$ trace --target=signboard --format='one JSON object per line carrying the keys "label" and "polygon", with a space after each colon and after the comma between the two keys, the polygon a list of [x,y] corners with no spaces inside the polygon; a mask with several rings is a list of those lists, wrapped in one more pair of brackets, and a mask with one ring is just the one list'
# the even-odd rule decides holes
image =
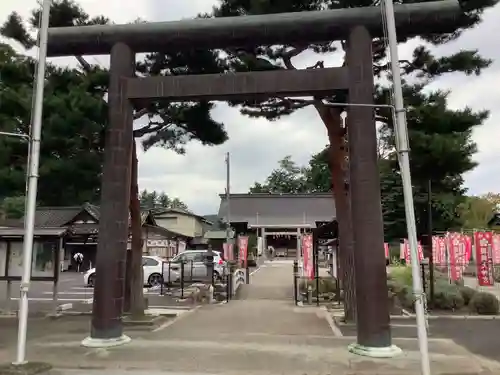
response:
{"label": "signboard", "polygon": [[[35,241],[32,258],[32,264],[31,277],[45,277],[49,278],[54,277],[56,254],[59,251],[57,242],[43,242]],[[21,277],[23,270],[23,242],[21,241],[10,242],[10,253],[8,258],[9,262],[8,267],[8,277]]]}
{"label": "signboard", "polygon": [[184,252],[186,249],[186,242],[184,241],[178,241],[178,247],[177,249],[178,253]]}
{"label": "signboard", "polygon": [[494,280],[493,261],[492,257],[493,237],[492,232],[474,232],[474,238],[476,254],[477,271],[478,283],[481,286],[490,286],[494,285]]}
{"label": "signboard", "polygon": [[303,262],[304,275],[310,279],[314,279],[314,274],[313,255],[313,235],[309,234],[302,235]]}
{"label": "signboard", "polygon": [[389,245],[388,243],[384,243],[384,247],[385,257],[387,259],[389,259]]}
{"label": "signboard", "polygon": [[239,258],[240,261],[242,266],[246,268],[247,264],[248,241],[248,236],[238,236],[238,240]]}

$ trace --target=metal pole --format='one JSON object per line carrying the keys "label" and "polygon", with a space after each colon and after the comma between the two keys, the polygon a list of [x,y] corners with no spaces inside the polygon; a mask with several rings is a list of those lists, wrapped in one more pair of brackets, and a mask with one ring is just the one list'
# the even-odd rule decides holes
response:
{"label": "metal pole", "polygon": [[427,226],[428,234],[428,241],[427,246],[428,244],[429,258],[429,275],[430,289],[429,287],[431,307],[432,308],[434,301],[435,290],[434,285],[434,258],[432,248],[433,227],[432,210],[432,182],[430,178],[428,181],[428,198],[427,196],[428,202],[428,228]]}
{"label": "metal pole", "polygon": [[44,84],[46,66],[47,44],[47,38],[49,23],[49,16],[51,4],[51,0],[44,0],[42,7],[42,16],[39,37],[38,67],[36,72],[35,101],[34,99],[33,114],[32,133],[29,159],[30,163],[28,170],[28,191],[26,205],[24,241],[23,244],[23,270],[20,290],[18,335],[17,352],[15,364],[22,364],[26,363],[26,340],[28,313],[28,294],[30,283],[33,245],[34,227],[37,193],[41,133],[43,104]]}
{"label": "metal pole", "polygon": [[[231,239],[231,221],[230,198],[230,153],[228,152],[227,151],[225,160],[226,164],[226,210],[227,208],[226,215],[226,242],[229,246]],[[233,253],[232,255],[234,256],[234,249],[232,249]]]}
{"label": "metal pole", "polygon": [[400,166],[402,178],[407,228],[409,242],[411,254],[411,262],[413,281],[413,288],[415,299],[415,306],[417,327],[419,346],[421,357],[421,369],[422,375],[430,375],[430,367],[427,332],[424,303],[425,295],[423,294],[419,262],[414,208],[409,157],[409,143],[408,139],[406,117],[403,100],[397,41],[394,9],[392,0],[384,0],[384,8],[387,24],[387,31],[391,63],[391,70],[393,78],[395,113],[396,111],[396,141],[398,144],[398,151],[400,155]]}

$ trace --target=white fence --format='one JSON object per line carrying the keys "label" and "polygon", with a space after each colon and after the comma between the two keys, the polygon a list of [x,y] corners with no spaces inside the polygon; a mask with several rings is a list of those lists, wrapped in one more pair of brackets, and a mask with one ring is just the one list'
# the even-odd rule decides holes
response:
{"label": "white fence", "polygon": [[237,291],[240,286],[246,283],[246,270],[242,268],[239,268],[233,272],[232,283],[231,293],[231,297],[235,296]]}

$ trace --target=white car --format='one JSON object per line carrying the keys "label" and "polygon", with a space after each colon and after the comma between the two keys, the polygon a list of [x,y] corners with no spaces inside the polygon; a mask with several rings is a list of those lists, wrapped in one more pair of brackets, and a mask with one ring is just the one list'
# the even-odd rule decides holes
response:
{"label": "white car", "polygon": [[[163,258],[156,256],[143,256],[144,285],[152,286],[156,286],[161,284],[165,280],[176,281],[180,279],[180,274],[174,270],[170,269],[170,276],[169,273],[169,269],[168,265]],[[96,276],[95,267],[87,271],[84,275],[84,285],[92,287],[95,285],[95,280]],[[162,266],[163,268],[163,277],[162,274]]]}
{"label": "white car", "polygon": [[[181,263],[184,262],[184,279],[199,280],[205,278],[207,274],[206,259],[208,252],[207,250],[187,250],[175,256],[170,262],[171,266],[170,267],[173,272],[181,273]],[[219,279],[225,274],[226,263],[223,258],[221,252],[217,251],[213,251],[214,273],[214,278]]]}

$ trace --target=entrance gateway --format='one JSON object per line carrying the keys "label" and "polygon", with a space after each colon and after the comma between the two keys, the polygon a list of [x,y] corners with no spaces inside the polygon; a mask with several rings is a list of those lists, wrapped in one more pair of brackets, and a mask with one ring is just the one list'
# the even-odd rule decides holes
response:
{"label": "entrance gateway", "polygon": [[[373,252],[377,248],[383,249],[383,230],[376,148],[376,131],[373,106],[374,80],[372,62],[372,39],[383,37],[382,15],[379,6],[347,9],[251,16],[121,25],[105,25],[50,28],[48,38],[48,56],[110,55],[109,117],[102,180],[100,232],[96,260],[97,273],[101,276],[96,281],[90,337],[84,341],[84,345],[93,346],[117,345],[131,340],[123,335],[122,320],[126,252],[128,235],[128,212],[130,164],[133,136],[133,103],[137,108],[145,102],[159,99],[175,101],[260,99],[274,97],[327,97],[337,90],[345,90],[352,105],[348,107],[349,126],[348,131],[349,144],[351,201],[353,226],[358,321],[357,342],[359,349],[379,355],[392,349],[386,280],[385,256],[383,251]],[[310,43],[346,40],[346,66],[335,68],[254,72],[137,78],[135,74],[135,54],[160,51],[165,53],[199,49],[275,45],[302,46]],[[455,32],[460,12],[459,2],[448,0],[395,6],[395,19],[400,35],[410,36],[425,32]]]}
{"label": "entrance gateway", "polygon": [[[250,194],[230,194],[230,215],[231,227],[238,233],[245,233],[252,232],[263,239],[262,248],[267,249],[268,245],[273,247],[277,256],[284,255],[299,259],[301,254],[297,251],[300,247],[300,237],[302,233],[309,233],[324,224],[336,220],[336,213],[335,204],[331,193],[289,194],[248,193]],[[218,215],[224,222],[228,222],[227,194],[220,194],[221,201]]]}

